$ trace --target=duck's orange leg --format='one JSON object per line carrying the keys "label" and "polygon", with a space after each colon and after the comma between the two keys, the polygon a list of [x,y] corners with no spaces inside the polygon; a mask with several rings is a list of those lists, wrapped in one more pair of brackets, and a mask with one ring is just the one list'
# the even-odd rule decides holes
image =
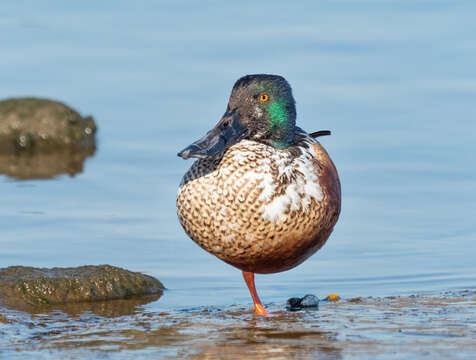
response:
{"label": "duck's orange leg", "polygon": [[247,272],[243,271],[243,276],[246,283],[249,289],[251,296],[253,300],[255,309],[255,313],[256,315],[267,316],[271,316],[265,309],[262,304],[256,291],[254,279],[254,273],[252,272]]}

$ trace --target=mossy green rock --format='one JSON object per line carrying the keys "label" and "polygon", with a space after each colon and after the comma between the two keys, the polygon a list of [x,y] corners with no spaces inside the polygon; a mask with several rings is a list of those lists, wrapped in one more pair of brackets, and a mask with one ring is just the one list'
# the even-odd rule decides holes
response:
{"label": "mossy green rock", "polygon": [[0,173],[20,180],[41,179],[48,179],[64,174],[73,176],[83,171],[83,165],[86,159],[94,155],[96,148],[95,139],[96,125],[92,117],[83,117],[73,109],[59,102],[44,99],[32,98],[19,98],[0,101]]}
{"label": "mossy green rock", "polygon": [[45,99],[33,98],[15,98],[0,101],[0,151],[10,150],[12,147],[16,150],[46,149],[61,146],[76,146],[89,147],[94,146],[94,137],[96,130],[96,126],[92,117],[83,117],[73,109],[59,102]]}
{"label": "mossy green rock", "polygon": [[164,288],[161,282],[150,276],[107,265],[99,266],[84,266],[72,268],[39,268],[16,266],[0,269],[0,304],[8,307],[17,308],[23,305],[48,305],[121,299],[142,295],[161,294]]}

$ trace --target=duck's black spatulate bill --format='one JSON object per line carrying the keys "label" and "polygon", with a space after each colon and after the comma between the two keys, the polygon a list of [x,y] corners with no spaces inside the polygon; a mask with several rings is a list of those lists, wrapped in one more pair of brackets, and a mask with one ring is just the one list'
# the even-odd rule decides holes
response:
{"label": "duck's black spatulate bill", "polygon": [[320,130],[322,131],[317,131],[309,134],[311,137],[316,138],[322,136],[324,136],[331,135],[331,131],[329,130]]}
{"label": "duck's black spatulate bill", "polygon": [[204,137],[196,141],[178,153],[177,155],[185,159],[193,157],[198,158],[216,158],[222,155],[226,149],[242,139],[245,135],[247,131],[247,127],[242,124],[239,116],[235,110],[231,112],[227,112],[213,129],[208,132]]}

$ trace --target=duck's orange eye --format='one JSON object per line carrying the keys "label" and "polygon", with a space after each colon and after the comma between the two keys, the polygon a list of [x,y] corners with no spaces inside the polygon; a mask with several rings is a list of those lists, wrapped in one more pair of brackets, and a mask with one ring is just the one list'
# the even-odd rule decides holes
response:
{"label": "duck's orange eye", "polygon": [[267,94],[262,94],[259,99],[261,102],[265,102],[269,100],[269,95]]}

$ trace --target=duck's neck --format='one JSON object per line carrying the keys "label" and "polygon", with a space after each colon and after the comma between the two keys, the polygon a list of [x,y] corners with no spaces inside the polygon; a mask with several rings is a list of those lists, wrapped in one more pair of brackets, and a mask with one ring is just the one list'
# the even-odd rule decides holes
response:
{"label": "duck's neck", "polygon": [[284,149],[292,145],[293,143],[295,127],[295,118],[296,116],[294,106],[290,106],[285,101],[275,101],[268,107],[269,119],[270,119],[269,124],[270,133],[269,144],[278,149]]}

